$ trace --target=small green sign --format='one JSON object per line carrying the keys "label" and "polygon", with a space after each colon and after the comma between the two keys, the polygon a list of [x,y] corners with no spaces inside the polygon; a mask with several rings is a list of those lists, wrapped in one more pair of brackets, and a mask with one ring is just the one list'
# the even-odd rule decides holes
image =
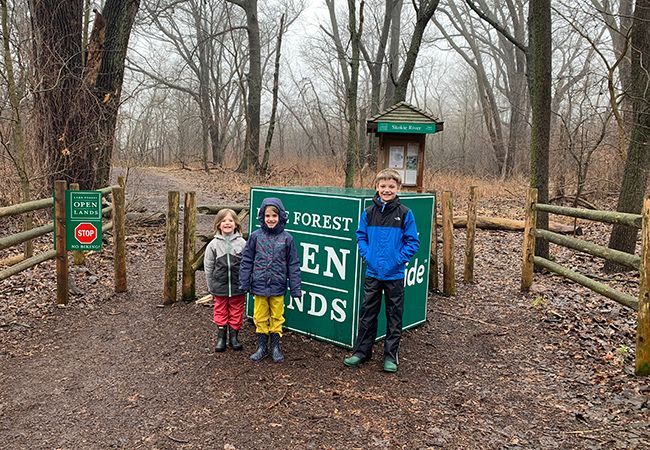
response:
{"label": "small green sign", "polygon": [[437,132],[436,123],[411,123],[389,122],[378,122],[377,127],[377,132],[398,133],[425,134],[432,134]]}
{"label": "small green sign", "polygon": [[98,251],[102,249],[102,194],[98,191],[90,191],[66,190],[66,250],[73,250],[80,251],[93,250]]}

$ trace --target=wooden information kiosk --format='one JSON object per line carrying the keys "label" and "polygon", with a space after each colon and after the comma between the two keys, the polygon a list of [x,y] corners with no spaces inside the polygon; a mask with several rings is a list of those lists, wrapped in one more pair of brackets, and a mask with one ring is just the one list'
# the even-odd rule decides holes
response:
{"label": "wooden information kiosk", "polygon": [[401,174],[405,190],[414,190],[418,192],[423,192],[423,181],[425,142],[426,135],[442,131],[444,123],[426,112],[405,102],[399,102],[367,120],[367,132],[372,132],[378,137],[377,162],[377,171],[386,168],[393,168]]}

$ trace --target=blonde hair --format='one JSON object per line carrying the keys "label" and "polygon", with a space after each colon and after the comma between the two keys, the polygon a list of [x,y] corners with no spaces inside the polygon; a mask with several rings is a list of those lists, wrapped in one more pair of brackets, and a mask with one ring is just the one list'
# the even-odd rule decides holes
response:
{"label": "blonde hair", "polygon": [[392,169],[384,169],[377,173],[374,183],[375,188],[381,180],[393,180],[397,182],[398,187],[401,186],[402,182],[400,174],[396,170]]}
{"label": "blonde hair", "polygon": [[227,208],[219,210],[215,218],[214,225],[214,232],[221,234],[220,225],[229,214],[231,216],[235,224],[235,231],[242,233],[241,232],[241,222],[234,210]]}
{"label": "blonde hair", "polygon": [[280,211],[279,210],[276,206],[272,205],[267,205],[265,208],[264,213],[266,213],[266,210],[270,210],[274,212],[275,214],[280,215]]}

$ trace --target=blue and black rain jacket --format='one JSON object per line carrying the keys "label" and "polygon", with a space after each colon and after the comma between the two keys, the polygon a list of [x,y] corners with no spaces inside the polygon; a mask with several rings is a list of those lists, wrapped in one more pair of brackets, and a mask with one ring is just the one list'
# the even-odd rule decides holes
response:
{"label": "blue and black rain jacket", "polygon": [[367,264],[366,276],[382,280],[395,280],[403,278],[406,264],[419,248],[419,239],[414,216],[411,210],[400,203],[399,196],[387,203],[382,202],[378,194],[374,194],[373,205],[365,209],[362,213],[358,229],[356,233],[359,251],[361,256]]}

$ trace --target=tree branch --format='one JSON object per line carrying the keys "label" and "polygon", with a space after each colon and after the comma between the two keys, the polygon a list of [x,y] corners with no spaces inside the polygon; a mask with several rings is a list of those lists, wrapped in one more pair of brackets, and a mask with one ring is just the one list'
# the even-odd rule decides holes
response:
{"label": "tree branch", "polygon": [[527,55],[529,49],[522,43],[509,33],[509,31],[504,27],[486,14],[479,10],[478,8],[472,0],[465,0],[468,5],[477,15],[487,22],[507,39],[514,45]]}

